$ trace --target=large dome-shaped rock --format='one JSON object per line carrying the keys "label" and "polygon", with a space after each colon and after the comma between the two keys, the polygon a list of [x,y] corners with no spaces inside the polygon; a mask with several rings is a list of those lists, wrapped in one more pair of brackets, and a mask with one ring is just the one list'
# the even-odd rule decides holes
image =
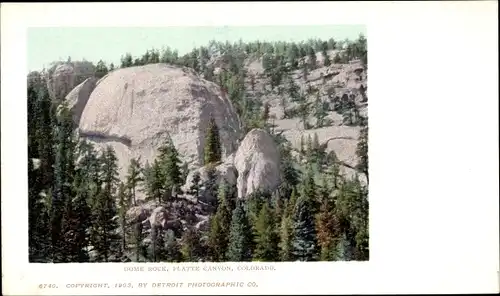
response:
{"label": "large dome-shaped rock", "polygon": [[65,101],[67,102],[67,107],[71,110],[73,115],[73,119],[76,125],[79,125],[80,118],[91,94],[95,87],[98,78],[92,77],[87,79],[83,82],[75,87],[66,97]]}
{"label": "large dome-shaped rock", "polygon": [[237,186],[238,188],[238,197],[242,198],[257,190],[274,190],[279,185],[280,177],[280,170],[279,166],[280,158],[278,149],[274,139],[268,133],[261,129],[252,129],[245,137],[241,143],[235,155],[234,164],[238,172]]}
{"label": "large dome-shaped rock", "polygon": [[148,65],[115,70],[100,80],[90,97],[82,114],[79,124],[79,134],[96,143],[98,148],[111,144],[117,155],[121,178],[124,174],[131,158],[140,157],[143,164],[147,161],[151,164],[157,155],[158,148],[171,138],[182,160],[187,162],[190,168],[200,167],[203,162],[203,154],[205,135],[210,117],[213,116],[219,128],[223,156],[236,150],[238,138],[240,134],[240,122],[235,110],[228,99],[221,95],[220,89],[216,84],[202,79],[189,69],[176,67],[164,64],[152,64]]}
{"label": "large dome-shaped rock", "polygon": [[47,74],[47,86],[50,95],[53,100],[62,101],[73,88],[89,78],[94,76],[95,70],[95,66],[91,62],[85,61],[76,61],[74,62],[57,62],[52,65]]}

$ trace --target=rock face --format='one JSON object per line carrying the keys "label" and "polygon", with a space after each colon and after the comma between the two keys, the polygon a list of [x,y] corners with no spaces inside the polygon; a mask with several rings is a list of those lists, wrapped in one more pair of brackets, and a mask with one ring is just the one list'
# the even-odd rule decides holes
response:
{"label": "rock face", "polygon": [[85,61],[77,61],[75,62],[57,62],[52,65],[47,74],[47,85],[50,96],[53,100],[62,101],[73,88],[87,79],[94,76],[95,71],[95,67],[92,63]]}
{"label": "rock face", "polygon": [[242,198],[252,193],[255,189],[270,190],[274,190],[279,184],[280,179],[279,158],[279,153],[276,145],[273,139],[268,133],[261,129],[253,129],[246,135],[236,153],[234,160],[234,164],[238,172],[237,184],[238,192],[238,198]]}
{"label": "rock face", "polygon": [[[216,184],[220,184],[224,180],[227,184],[232,185],[236,185],[238,173],[235,167],[232,162],[232,159],[226,159],[226,162],[220,164],[215,167]],[[187,176],[185,184],[182,188],[183,191],[189,195],[189,192],[192,185],[194,185],[194,177],[197,173],[200,176],[198,184],[201,188],[201,185],[208,181],[209,176],[208,173],[208,168],[204,166],[198,169],[191,171]],[[204,202],[208,202],[212,201],[215,197],[207,195],[207,193],[201,190],[199,199]]]}
{"label": "rock face", "polygon": [[79,134],[87,138],[101,148],[111,144],[117,155],[122,178],[131,158],[140,156],[143,164],[147,161],[151,163],[157,155],[158,148],[170,138],[178,151],[182,161],[186,161],[191,169],[200,166],[203,161],[203,151],[206,131],[210,117],[213,116],[219,128],[223,156],[232,153],[238,147],[237,140],[240,135],[240,121],[229,100],[221,95],[219,87],[213,83],[202,79],[192,71],[164,64],[152,64],[148,65],[115,70],[100,80],[87,102],[79,122]]}
{"label": "rock face", "polygon": [[66,96],[66,100],[68,107],[72,112],[74,121],[77,126],[80,120],[81,115],[87,103],[90,96],[96,85],[97,79],[93,77],[87,79],[83,82],[77,86]]}

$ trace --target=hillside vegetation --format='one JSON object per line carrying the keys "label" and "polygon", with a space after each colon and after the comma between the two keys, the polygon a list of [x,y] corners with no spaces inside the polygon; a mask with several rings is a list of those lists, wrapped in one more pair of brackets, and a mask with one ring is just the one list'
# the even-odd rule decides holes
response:
{"label": "hillside vegetation", "polygon": [[213,42],[181,56],[170,48],[149,50],[140,57],[124,54],[119,65],[68,60],[54,63],[50,69],[28,74],[29,257],[31,262],[131,262],[325,261],[369,260],[368,209],[368,148],[367,45],[364,35],[355,40],[309,40],[305,42]]}

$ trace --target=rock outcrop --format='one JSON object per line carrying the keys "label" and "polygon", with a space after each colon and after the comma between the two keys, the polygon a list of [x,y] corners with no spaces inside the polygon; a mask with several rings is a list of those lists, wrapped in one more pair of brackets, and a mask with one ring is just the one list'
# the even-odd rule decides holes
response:
{"label": "rock outcrop", "polygon": [[67,103],[68,108],[72,111],[74,121],[77,126],[79,124],[80,118],[91,94],[95,87],[96,86],[97,78],[92,77],[85,80],[85,81],[78,85],[67,95],[65,100]]}
{"label": "rock outcrop", "polygon": [[241,143],[236,153],[234,160],[234,164],[238,172],[237,184],[238,192],[238,198],[243,198],[258,189],[273,191],[279,184],[280,179],[279,156],[279,152],[273,138],[268,133],[261,129],[252,129],[245,137]]}
{"label": "rock outcrop", "polygon": [[[224,180],[228,184],[232,186],[237,184],[237,178],[238,174],[237,170],[232,162],[232,159],[229,158],[224,162],[214,167],[215,170],[216,184],[220,184]],[[195,179],[195,175],[199,175],[199,179],[197,185],[200,187],[209,180],[209,171],[208,167],[205,166],[191,171],[190,172],[187,177],[184,185],[181,189],[188,195],[190,195],[190,189],[194,184]],[[198,193],[200,194],[199,199],[204,202],[211,202],[215,197],[210,195],[202,190]]]}
{"label": "rock outcrop", "polygon": [[57,62],[52,65],[47,74],[47,85],[49,93],[52,99],[58,101],[62,101],[73,88],[89,78],[94,76],[95,70],[95,66],[91,62],[83,61],[77,61],[73,62]]}
{"label": "rock outcrop", "polygon": [[231,154],[237,147],[237,140],[240,135],[240,121],[230,101],[220,93],[220,89],[216,84],[202,79],[192,71],[164,64],[152,64],[144,66],[127,68],[115,70],[100,80],[90,96],[79,121],[79,133],[96,144],[97,148],[112,145],[117,155],[122,178],[131,158],[140,156],[143,163],[153,161],[157,155],[158,148],[168,140],[172,140],[182,159],[188,163],[190,169],[199,167],[203,161],[203,151],[206,131],[210,117],[213,116],[219,129],[223,155]]}

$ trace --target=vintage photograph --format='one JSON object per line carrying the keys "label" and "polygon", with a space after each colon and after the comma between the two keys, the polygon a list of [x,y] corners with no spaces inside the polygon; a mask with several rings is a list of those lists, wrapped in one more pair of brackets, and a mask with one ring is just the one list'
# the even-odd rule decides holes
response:
{"label": "vintage photograph", "polygon": [[253,262],[320,261],[369,261],[369,241],[367,41],[366,27],[359,25],[328,26],[230,27],[172,27],[158,28],[136,27],[59,27],[29,28],[27,32],[27,62],[29,263],[124,262]]}

